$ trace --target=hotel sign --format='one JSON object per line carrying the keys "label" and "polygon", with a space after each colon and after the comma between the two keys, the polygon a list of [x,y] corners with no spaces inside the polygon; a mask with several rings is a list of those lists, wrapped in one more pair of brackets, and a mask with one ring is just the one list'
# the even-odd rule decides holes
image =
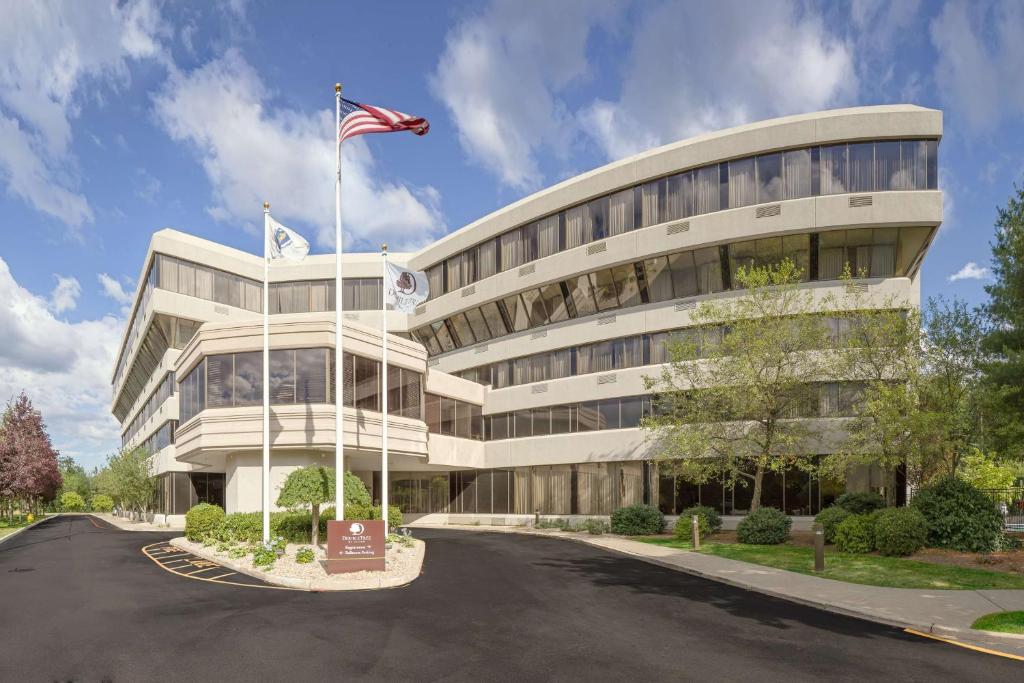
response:
{"label": "hotel sign", "polygon": [[385,571],[385,549],[386,533],[384,520],[348,520],[336,521],[332,520],[327,522],[327,554],[326,569],[329,574],[363,571]]}

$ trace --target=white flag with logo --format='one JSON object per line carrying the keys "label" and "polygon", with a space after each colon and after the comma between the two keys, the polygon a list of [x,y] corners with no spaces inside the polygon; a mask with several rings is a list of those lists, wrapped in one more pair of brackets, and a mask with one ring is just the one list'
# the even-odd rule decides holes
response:
{"label": "white flag with logo", "polygon": [[303,237],[291,229],[284,226],[268,215],[268,233],[267,238],[269,247],[268,252],[271,259],[281,259],[293,261],[301,261],[308,254],[309,244]]}
{"label": "white flag with logo", "polygon": [[395,310],[411,314],[419,304],[427,299],[429,291],[427,278],[425,272],[412,271],[387,262],[387,281],[385,285],[385,295],[386,303],[391,304]]}

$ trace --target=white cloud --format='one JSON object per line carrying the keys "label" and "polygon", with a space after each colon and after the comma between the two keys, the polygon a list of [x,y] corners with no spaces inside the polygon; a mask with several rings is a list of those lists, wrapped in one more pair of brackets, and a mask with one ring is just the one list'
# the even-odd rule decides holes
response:
{"label": "white cloud", "polygon": [[977,262],[969,261],[957,272],[949,276],[947,281],[952,282],[962,280],[981,280],[990,278],[990,268],[978,266]]}
{"label": "white cloud", "polygon": [[534,189],[542,183],[535,157],[541,146],[564,157],[576,131],[574,116],[561,96],[562,90],[593,75],[586,56],[587,37],[595,26],[609,23],[618,11],[610,1],[578,0],[531,4],[526,12],[520,2],[497,0],[481,13],[465,19],[448,33],[444,52],[430,81],[435,95],[445,103],[456,125],[463,150],[475,161],[497,175],[503,184],[520,189]]}
{"label": "white cloud", "polygon": [[110,391],[110,375],[124,320],[111,316],[71,323],[57,319],[51,309],[51,302],[26,290],[16,282],[6,262],[0,257],[0,339],[5,340],[0,346],[0,402],[5,402],[24,389],[42,412],[57,448],[80,457],[78,461],[89,466],[101,464],[103,454],[117,447],[119,429],[109,411]]}
{"label": "white cloud", "polygon": [[155,39],[160,30],[159,12],[151,0],[138,0],[127,2],[4,2],[4,21],[0,23],[0,177],[8,191],[43,213],[60,219],[74,231],[93,220],[93,213],[87,201],[77,188],[76,159],[69,149],[73,138],[72,121],[78,116],[84,97],[101,98],[103,88],[121,88],[129,81],[128,60],[153,57],[159,49]]}
{"label": "white cloud", "polygon": [[1017,118],[1024,115],[1024,42],[1020,39],[1024,31],[1024,5],[1017,0],[1004,0],[999,2],[946,3],[941,12],[931,23],[930,36],[938,55],[934,73],[934,80],[947,107],[962,115],[972,130],[981,131],[998,124],[1003,120]]}
{"label": "white cloud", "polygon": [[75,277],[63,277],[59,275],[55,275],[57,283],[50,296],[50,307],[56,313],[61,313],[68,310],[73,310],[77,304],[77,300],[81,293],[81,288],[79,283]]}
{"label": "white cloud", "polygon": [[[102,288],[104,295],[112,299],[123,307],[129,307],[133,302],[134,295],[132,291],[126,291],[123,285],[117,280],[106,273],[98,273],[98,279]],[[123,308],[123,312],[127,313],[127,309]]]}
{"label": "white cloud", "polygon": [[[813,111],[853,101],[859,88],[851,48],[842,38],[830,32],[813,6],[784,1],[751,3],[719,3],[697,7],[689,3],[664,2],[644,13],[635,29],[631,52],[625,64],[620,95],[616,101],[600,99],[579,114],[587,129],[610,159],[649,148],[653,141],[665,143],[708,131],[770,117]],[[671,87],[666,87],[666,75],[670,75]]]}
{"label": "white cloud", "polygon": [[[174,140],[192,144],[213,188],[213,203],[206,210],[215,220],[240,222],[253,228],[261,219],[263,201],[270,201],[275,215],[284,222],[298,221],[315,229],[319,244],[333,247],[335,154],[333,140],[334,117],[332,109],[306,113],[277,105],[256,72],[238,52],[233,50],[189,73],[176,72],[154,100],[156,118]],[[397,249],[418,246],[445,232],[438,192],[432,187],[415,188],[379,178],[373,156],[362,137],[345,142],[343,164],[343,219],[347,237],[365,245],[388,241]]]}

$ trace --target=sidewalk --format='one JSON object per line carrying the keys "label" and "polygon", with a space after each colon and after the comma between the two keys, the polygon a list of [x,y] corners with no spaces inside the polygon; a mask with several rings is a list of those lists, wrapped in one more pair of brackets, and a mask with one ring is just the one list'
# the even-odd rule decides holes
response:
{"label": "sidewalk", "polygon": [[102,513],[91,512],[87,513],[73,513],[92,515],[117,527],[123,530],[130,531],[156,531],[160,532],[183,531],[185,525],[159,525],[148,522],[128,519],[114,515],[110,513]]}
{"label": "sidewalk", "polygon": [[432,528],[450,528],[503,533],[516,533],[557,538],[588,544],[655,564],[768,595],[846,615],[959,640],[1024,656],[1024,637],[973,630],[969,627],[978,617],[1002,610],[1024,610],[1024,590],[934,590],[875,587],[821,578],[686,550],[673,549],[614,536],[600,536],[554,531],[536,531],[531,529],[469,526],[432,526]]}

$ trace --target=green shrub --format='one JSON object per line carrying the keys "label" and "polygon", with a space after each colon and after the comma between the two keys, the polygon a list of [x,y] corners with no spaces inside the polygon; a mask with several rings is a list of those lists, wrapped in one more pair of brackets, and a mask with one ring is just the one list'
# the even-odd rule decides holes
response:
{"label": "green shrub", "polygon": [[775,508],[767,507],[762,507],[746,516],[737,526],[737,537],[740,543],[764,545],[774,545],[783,543],[788,539],[792,520],[781,511]]}
{"label": "green shrub", "polygon": [[879,509],[886,507],[886,503],[880,494],[873,492],[849,492],[841,495],[835,500],[835,505],[855,515],[869,514]]}
{"label": "green shrub", "polygon": [[610,527],[613,533],[625,535],[647,535],[658,534],[663,531],[665,524],[664,516],[657,508],[649,505],[638,504],[613,510]]}
{"label": "green shrub", "polygon": [[874,533],[875,547],[882,555],[893,556],[905,556],[913,554],[922,548],[926,544],[928,529],[926,520],[920,512],[911,508],[887,508],[873,512],[874,522]]}
{"label": "green shrub", "polygon": [[72,491],[68,491],[60,495],[60,510],[67,512],[80,512],[85,510],[86,506],[84,499],[76,492]]}
{"label": "green shrub", "polygon": [[875,537],[874,520],[871,515],[851,515],[836,526],[835,533],[835,547],[842,552],[863,554],[872,552],[875,547]]}
{"label": "green shrub", "polygon": [[303,547],[296,550],[295,559],[296,563],[303,564],[313,563],[315,556],[313,549],[308,547]]}
{"label": "green shrub", "polygon": [[831,544],[835,543],[835,531],[837,526],[852,514],[847,510],[837,505],[833,505],[821,511],[815,518],[815,522],[821,524],[823,528],[825,542]]}
{"label": "green shrub", "polygon": [[277,554],[273,548],[269,548],[262,545],[254,546],[252,553],[253,557],[253,565],[263,567],[268,567],[273,565],[277,558]]}
{"label": "green shrub", "polygon": [[583,523],[581,528],[591,535],[602,535],[610,530],[610,526],[608,522],[602,519],[588,518]]}
{"label": "green shrub", "polygon": [[244,557],[250,553],[250,547],[242,545],[232,547],[228,551],[229,557],[235,559],[239,559]]}
{"label": "green shrub", "polygon": [[554,519],[540,519],[534,526],[534,528],[541,529],[555,529],[566,530],[568,527],[568,521],[560,518],[556,518]]}
{"label": "green shrub", "polygon": [[212,547],[216,545],[219,541],[213,534],[209,534],[202,538],[201,543],[204,547]]}
{"label": "green shrub", "polygon": [[229,542],[221,540],[217,544],[215,549],[219,552],[227,552],[233,549],[234,545]]}
{"label": "green shrub", "polygon": [[720,530],[722,525],[721,518],[717,510],[709,506],[698,505],[686,509],[681,512],[675,527],[675,536],[682,540],[690,540],[692,533],[692,517],[697,514],[699,531],[702,538]]}
{"label": "green shrub", "polygon": [[[262,513],[256,512],[252,513],[232,513],[225,516],[222,525],[222,535],[228,540],[243,543],[259,543],[262,539]],[[274,513],[271,516],[273,520]]]}
{"label": "green shrub", "polygon": [[91,509],[96,512],[107,513],[111,512],[113,510],[114,502],[110,496],[103,494],[97,494],[92,497],[90,504]]}
{"label": "green shrub", "polygon": [[225,521],[224,510],[218,506],[205,503],[201,503],[190,508],[186,514],[185,535],[190,541],[199,542],[208,536],[219,533],[221,524]]}
{"label": "green shrub", "polygon": [[923,515],[928,526],[928,545],[968,552],[989,552],[997,548],[1002,530],[1002,519],[991,500],[981,491],[965,481],[954,478],[947,478],[931,486],[921,489],[913,498],[911,506]]}

